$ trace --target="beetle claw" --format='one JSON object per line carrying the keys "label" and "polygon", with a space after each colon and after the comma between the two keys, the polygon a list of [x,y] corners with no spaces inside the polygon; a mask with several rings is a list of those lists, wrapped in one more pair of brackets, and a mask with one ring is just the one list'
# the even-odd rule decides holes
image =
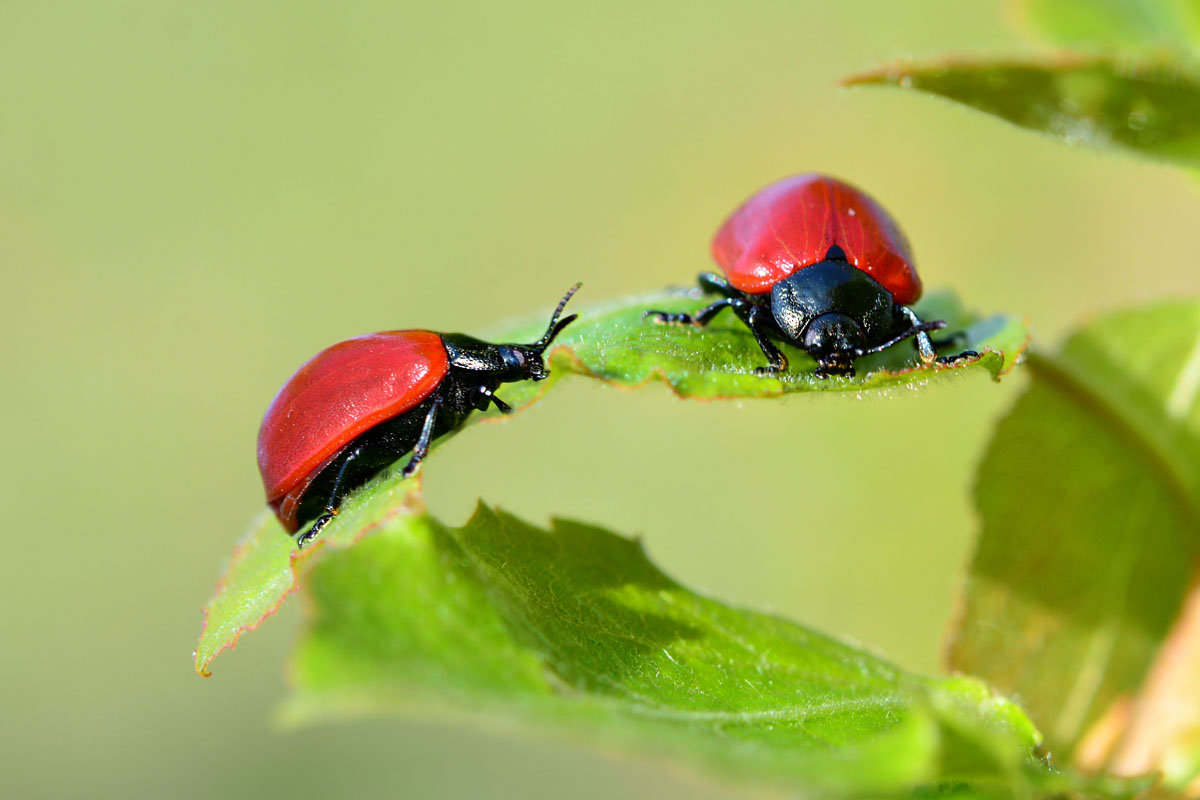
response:
{"label": "beetle claw", "polygon": [[856,372],[853,366],[846,367],[840,366],[823,367],[819,365],[815,371],[815,376],[823,380],[833,377],[841,377],[852,378],[856,376]]}
{"label": "beetle claw", "polygon": [[330,509],[316,519],[307,531],[306,531],[297,538],[297,545],[298,549],[303,549],[313,541],[324,526],[338,513],[338,509]]}
{"label": "beetle claw", "polygon": [[643,319],[650,318],[653,323],[663,325],[694,325],[696,322],[691,315],[684,313],[676,313],[654,310],[647,310],[642,315]]}
{"label": "beetle claw", "polygon": [[973,350],[966,350],[957,354],[938,357],[936,360],[937,364],[950,365],[963,361],[974,361],[980,358],[979,353]]}

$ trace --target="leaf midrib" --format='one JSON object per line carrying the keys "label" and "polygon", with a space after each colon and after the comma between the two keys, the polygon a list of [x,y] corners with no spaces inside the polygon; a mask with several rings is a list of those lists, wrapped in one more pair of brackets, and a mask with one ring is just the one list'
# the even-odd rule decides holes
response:
{"label": "leaf midrib", "polygon": [[1124,399],[1122,393],[1110,391],[1088,372],[1076,365],[1070,358],[1049,356],[1038,352],[1029,352],[1028,364],[1037,379],[1042,379],[1082,407],[1110,423],[1113,430],[1127,440],[1162,477],[1186,518],[1193,524],[1200,524],[1200,486],[1190,458],[1160,433],[1171,421],[1164,415],[1161,420],[1149,420],[1146,413]]}
{"label": "leaf midrib", "polygon": [[[616,682],[592,671],[592,678],[620,691],[606,699],[632,715],[647,718],[687,721],[720,721],[737,722],[782,721],[801,723],[821,717],[873,708],[905,708],[911,705],[914,699],[911,693],[893,691],[876,695],[835,700],[803,706],[786,706],[748,711],[713,709],[688,709],[660,704],[625,684]],[[490,585],[488,591],[510,592],[537,602],[537,598],[530,598],[510,576],[481,557],[461,540],[457,542],[459,551],[469,562],[480,580]],[[530,619],[523,609],[509,604],[510,609],[519,616],[525,633],[541,641],[553,652],[554,645]],[[539,603],[546,613],[558,613],[555,609]],[[571,686],[583,695],[594,696],[590,693]],[[758,652],[750,648],[750,652],[757,656]]]}

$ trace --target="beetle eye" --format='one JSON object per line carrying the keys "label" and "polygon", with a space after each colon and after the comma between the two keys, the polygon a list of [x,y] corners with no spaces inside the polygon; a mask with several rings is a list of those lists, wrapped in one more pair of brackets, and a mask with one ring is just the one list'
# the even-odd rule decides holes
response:
{"label": "beetle eye", "polygon": [[526,360],[524,353],[516,347],[505,347],[501,349],[501,355],[506,369],[515,372],[524,372]]}

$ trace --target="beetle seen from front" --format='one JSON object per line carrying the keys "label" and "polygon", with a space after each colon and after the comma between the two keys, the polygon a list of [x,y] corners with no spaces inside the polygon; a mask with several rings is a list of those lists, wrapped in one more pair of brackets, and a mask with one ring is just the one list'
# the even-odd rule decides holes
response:
{"label": "beetle seen from front", "polygon": [[692,314],[648,310],[644,315],[659,323],[704,326],[727,307],[751,330],[769,365],[755,369],[757,374],[770,375],[786,371],[789,362],[774,342],[783,341],[806,352],[817,362],[817,376],[855,375],[854,360],[913,337],[922,362],[944,364],[978,357],[973,350],[939,357],[928,333],[946,326],[942,321],[921,321],[909,305],[920,298],[921,286],[906,238],[890,215],[860,189],[831,177],[810,173],[782,179],[756,192],[721,225],[712,241],[712,255],[725,274],[704,273],[699,276],[700,289],[721,298]]}

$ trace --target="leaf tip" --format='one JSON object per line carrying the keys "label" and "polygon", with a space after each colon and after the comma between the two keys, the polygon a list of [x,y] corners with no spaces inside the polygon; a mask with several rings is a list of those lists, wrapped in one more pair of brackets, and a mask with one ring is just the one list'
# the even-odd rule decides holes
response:
{"label": "leaf tip", "polygon": [[[295,560],[301,554],[297,550],[292,556],[289,567],[293,576],[291,584],[277,599],[275,603],[265,610],[261,615],[251,622],[238,625],[232,632],[225,635],[215,634],[216,642],[209,639],[209,617],[213,602],[220,594],[219,590],[204,608],[204,621],[198,645],[193,654],[196,672],[201,677],[211,677],[210,665],[222,653],[234,649],[243,634],[254,631],[268,618],[277,613],[288,596],[297,590],[298,585],[295,578]],[[314,552],[322,543],[318,543],[311,548]]]}
{"label": "leaf tip", "polygon": [[867,85],[901,84],[910,73],[911,62],[905,60],[857,72],[843,77],[838,81],[838,85],[844,88]]}

